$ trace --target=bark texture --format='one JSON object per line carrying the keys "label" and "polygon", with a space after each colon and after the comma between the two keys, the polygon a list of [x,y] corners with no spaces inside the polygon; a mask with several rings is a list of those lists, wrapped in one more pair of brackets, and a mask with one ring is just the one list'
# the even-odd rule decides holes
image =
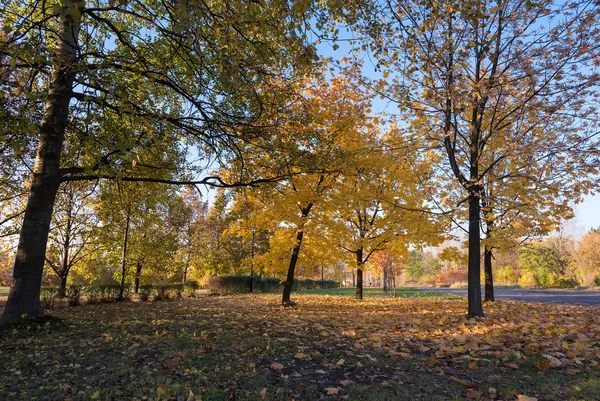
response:
{"label": "bark texture", "polygon": [[61,182],[60,161],[66,129],[69,117],[69,104],[73,96],[72,89],[76,73],[74,66],[76,59],[77,38],[79,31],[79,21],[65,20],[61,25],[57,34],[57,45],[52,61],[53,65],[44,113],[40,127],[40,132],[31,181],[30,193],[26,206],[14,266],[12,282],[8,300],[0,322],[5,325],[24,317],[37,317],[43,315],[40,300],[40,291],[46,251],[47,240],[57,192]]}

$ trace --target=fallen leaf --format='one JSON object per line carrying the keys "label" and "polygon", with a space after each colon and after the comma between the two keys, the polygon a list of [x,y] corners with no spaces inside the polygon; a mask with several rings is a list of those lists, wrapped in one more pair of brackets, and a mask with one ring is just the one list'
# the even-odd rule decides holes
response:
{"label": "fallen leaf", "polygon": [[274,370],[281,370],[285,367],[281,364],[276,362],[274,362],[269,366]]}
{"label": "fallen leaf", "polygon": [[566,372],[569,375],[575,375],[579,373],[580,373],[580,371],[575,369],[566,369],[565,373]]}
{"label": "fallen leaf", "polygon": [[327,395],[335,395],[339,393],[340,389],[338,388],[329,387],[324,389]]}
{"label": "fallen leaf", "polygon": [[454,376],[453,376],[449,378],[468,388],[476,388],[477,386],[477,385],[471,382],[461,379],[458,378]]}
{"label": "fallen leaf", "polygon": [[538,401],[537,398],[533,397],[531,397],[524,395],[518,395],[517,397],[517,401]]}
{"label": "fallen leaf", "polygon": [[505,363],[504,366],[505,366],[512,369],[517,370],[519,369],[519,366],[517,364],[513,363]]}
{"label": "fallen leaf", "polygon": [[476,400],[480,399],[483,395],[484,394],[483,392],[471,389],[469,389],[466,393],[466,398],[470,399],[474,399]]}
{"label": "fallen leaf", "polygon": [[267,388],[264,388],[260,391],[259,395],[261,399],[265,399],[267,392]]}
{"label": "fallen leaf", "polygon": [[547,359],[545,359],[541,361],[536,361],[535,363],[539,370],[546,372],[549,368],[550,361]]}

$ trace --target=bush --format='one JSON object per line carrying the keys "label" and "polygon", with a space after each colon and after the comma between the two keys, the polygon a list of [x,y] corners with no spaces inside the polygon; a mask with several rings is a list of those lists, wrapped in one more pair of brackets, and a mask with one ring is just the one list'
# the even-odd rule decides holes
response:
{"label": "bush", "polygon": [[68,302],[69,306],[78,306],[82,303],[80,302],[81,294],[81,287],[79,286],[67,286],[65,294],[68,299]]}
{"label": "bush", "polygon": [[515,269],[509,266],[502,266],[495,272],[494,277],[494,281],[497,283],[509,284],[513,284],[518,283],[521,275],[520,269]]}
{"label": "bush", "polygon": [[[113,302],[117,300],[120,289],[120,285],[116,284],[111,284],[107,285],[101,285],[97,286],[99,290],[100,294],[100,300],[103,302]],[[124,296],[125,298],[125,293]]]}
{"label": "bush", "polygon": [[209,278],[207,285],[211,294],[226,295],[241,293],[250,293],[250,276],[230,275],[224,275],[222,276],[213,276]]}
{"label": "bush", "polygon": [[435,274],[431,276],[426,279],[427,284],[442,287],[450,287],[454,284],[463,283],[467,282],[468,279],[466,271],[448,271],[446,272],[440,272]]}
{"label": "bush", "polygon": [[40,298],[41,304],[43,309],[53,309],[55,302],[58,292],[58,287],[52,286],[42,286],[40,292]]}
{"label": "bush", "polygon": [[593,282],[595,286],[600,286],[600,276],[597,276],[595,277]]}
{"label": "bush", "polygon": [[530,271],[525,271],[521,276],[518,281],[518,285],[525,287],[537,287],[540,285],[539,284],[536,280],[534,274]]}
{"label": "bush", "polygon": [[82,295],[87,297],[87,302],[90,304],[95,304],[100,302],[101,296],[101,291],[99,287],[97,286],[84,286],[86,287],[82,287]]}
{"label": "bush", "polygon": [[183,291],[186,297],[190,297],[191,298],[195,297],[195,293],[199,288],[200,287],[197,281],[192,280],[190,281],[186,281],[183,286]]}
{"label": "bush", "polygon": [[269,277],[265,277],[261,279],[255,279],[256,283],[255,286],[255,290],[261,292],[277,292],[282,291],[284,285],[279,278],[275,278]]}
{"label": "bush", "polygon": [[578,281],[572,278],[568,278],[563,276],[564,277],[559,277],[555,285],[559,288],[574,288],[579,286],[580,284]]}
{"label": "bush", "polygon": [[153,292],[153,286],[150,284],[143,284],[139,286],[138,293],[139,296],[141,301],[145,302],[149,301],[150,298]]}

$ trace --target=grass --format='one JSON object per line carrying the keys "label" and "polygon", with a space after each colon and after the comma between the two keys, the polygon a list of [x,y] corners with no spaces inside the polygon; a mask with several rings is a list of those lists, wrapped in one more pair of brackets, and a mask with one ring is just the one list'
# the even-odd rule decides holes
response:
{"label": "grass", "polygon": [[[400,287],[396,289],[396,298],[428,298],[451,299],[461,299],[463,296],[440,292],[430,291],[426,291],[413,288]],[[343,296],[354,297],[356,292],[356,287],[344,287],[342,288],[323,289],[301,290],[296,292],[297,294],[312,295],[320,295]],[[392,296],[384,293],[382,288],[377,288],[367,287],[363,289],[363,298],[378,297],[384,297],[388,298]]]}
{"label": "grass", "polygon": [[0,298],[6,298],[8,297],[10,288],[8,287],[0,287]]}
{"label": "grass", "polygon": [[[596,400],[600,391],[600,369],[591,363],[600,336],[595,323],[600,308],[550,305],[501,302],[486,306],[486,319],[466,320],[466,300],[415,297],[397,298],[372,297],[360,302],[349,297],[293,294],[298,307],[284,308],[279,305],[279,295],[201,296],[196,299],[152,303],[130,302],[59,308],[52,312],[57,319],[46,319],[37,324],[27,323],[6,331],[0,341],[0,398],[14,400],[215,400],[371,400],[465,400],[471,385],[482,393],[481,400],[492,400],[489,388],[495,388],[494,399],[515,400],[520,393],[543,400]],[[542,359],[541,353],[526,353],[522,350],[532,339],[544,347],[543,352],[571,354],[581,364],[571,365],[565,360],[561,368],[540,371],[534,363]],[[560,344],[566,340],[570,348],[578,338],[578,329],[587,335],[591,349],[572,346],[567,352]],[[573,367],[578,371],[565,374],[567,367]],[[565,329],[561,338],[553,331]]]}

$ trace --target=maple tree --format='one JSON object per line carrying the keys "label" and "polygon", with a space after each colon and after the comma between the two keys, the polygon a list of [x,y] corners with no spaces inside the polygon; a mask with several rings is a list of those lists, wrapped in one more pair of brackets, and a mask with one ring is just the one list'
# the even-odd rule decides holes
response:
{"label": "maple tree", "polygon": [[[386,79],[372,83],[376,90],[397,101],[414,131],[420,133],[445,156],[447,174],[462,191],[455,204],[467,204],[468,211],[469,261],[469,315],[483,316],[480,287],[481,201],[488,183],[500,183],[493,195],[514,196],[520,202],[530,188],[547,194],[537,207],[545,211],[549,198],[558,197],[555,187],[563,185],[572,200],[592,183],[584,178],[595,169],[596,133],[594,117],[598,87],[598,66],[594,54],[598,47],[598,8],[592,0],[560,2],[484,1],[458,3],[446,1],[433,4],[418,2],[366,2],[373,12],[356,16],[365,2],[348,2],[346,14],[339,17],[358,33],[363,51],[370,51]],[[503,173],[493,171],[501,164]]]}
{"label": "maple tree", "polygon": [[[24,214],[10,297],[2,319],[7,323],[24,315],[37,316],[42,313],[38,299],[47,238],[55,197],[61,182],[76,180],[112,179],[173,183],[239,184],[225,182],[215,175],[196,180],[182,174],[175,179],[173,170],[183,173],[179,159],[160,157],[166,153],[183,151],[178,145],[183,137],[203,155],[235,151],[235,142],[251,136],[247,129],[243,135],[239,128],[252,126],[257,117],[288,93],[287,83],[314,61],[315,51],[307,42],[302,19],[311,7],[292,7],[286,2],[263,3],[242,1],[210,4],[193,0],[178,3],[101,1],[91,3],[75,0],[40,2],[13,0],[4,5],[1,12],[3,33],[1,47],[3,71],[13,71],[15,88],[3,95],[3,115],[16,116],[8,134],[2,136],[2,146],[17,147],[10,138],[27,138],[26,149],[37,149],[32,171],[29,196]],[[36,100],[29,119],[22,119],[13,107]],[[70,144],[75,144],[83,151],[77,160],[69,159],[62,151]],[[157,155],[149,164],[139,163],[135,155],[142,150]],[[275,86],[273,77],[280,77]]]}

